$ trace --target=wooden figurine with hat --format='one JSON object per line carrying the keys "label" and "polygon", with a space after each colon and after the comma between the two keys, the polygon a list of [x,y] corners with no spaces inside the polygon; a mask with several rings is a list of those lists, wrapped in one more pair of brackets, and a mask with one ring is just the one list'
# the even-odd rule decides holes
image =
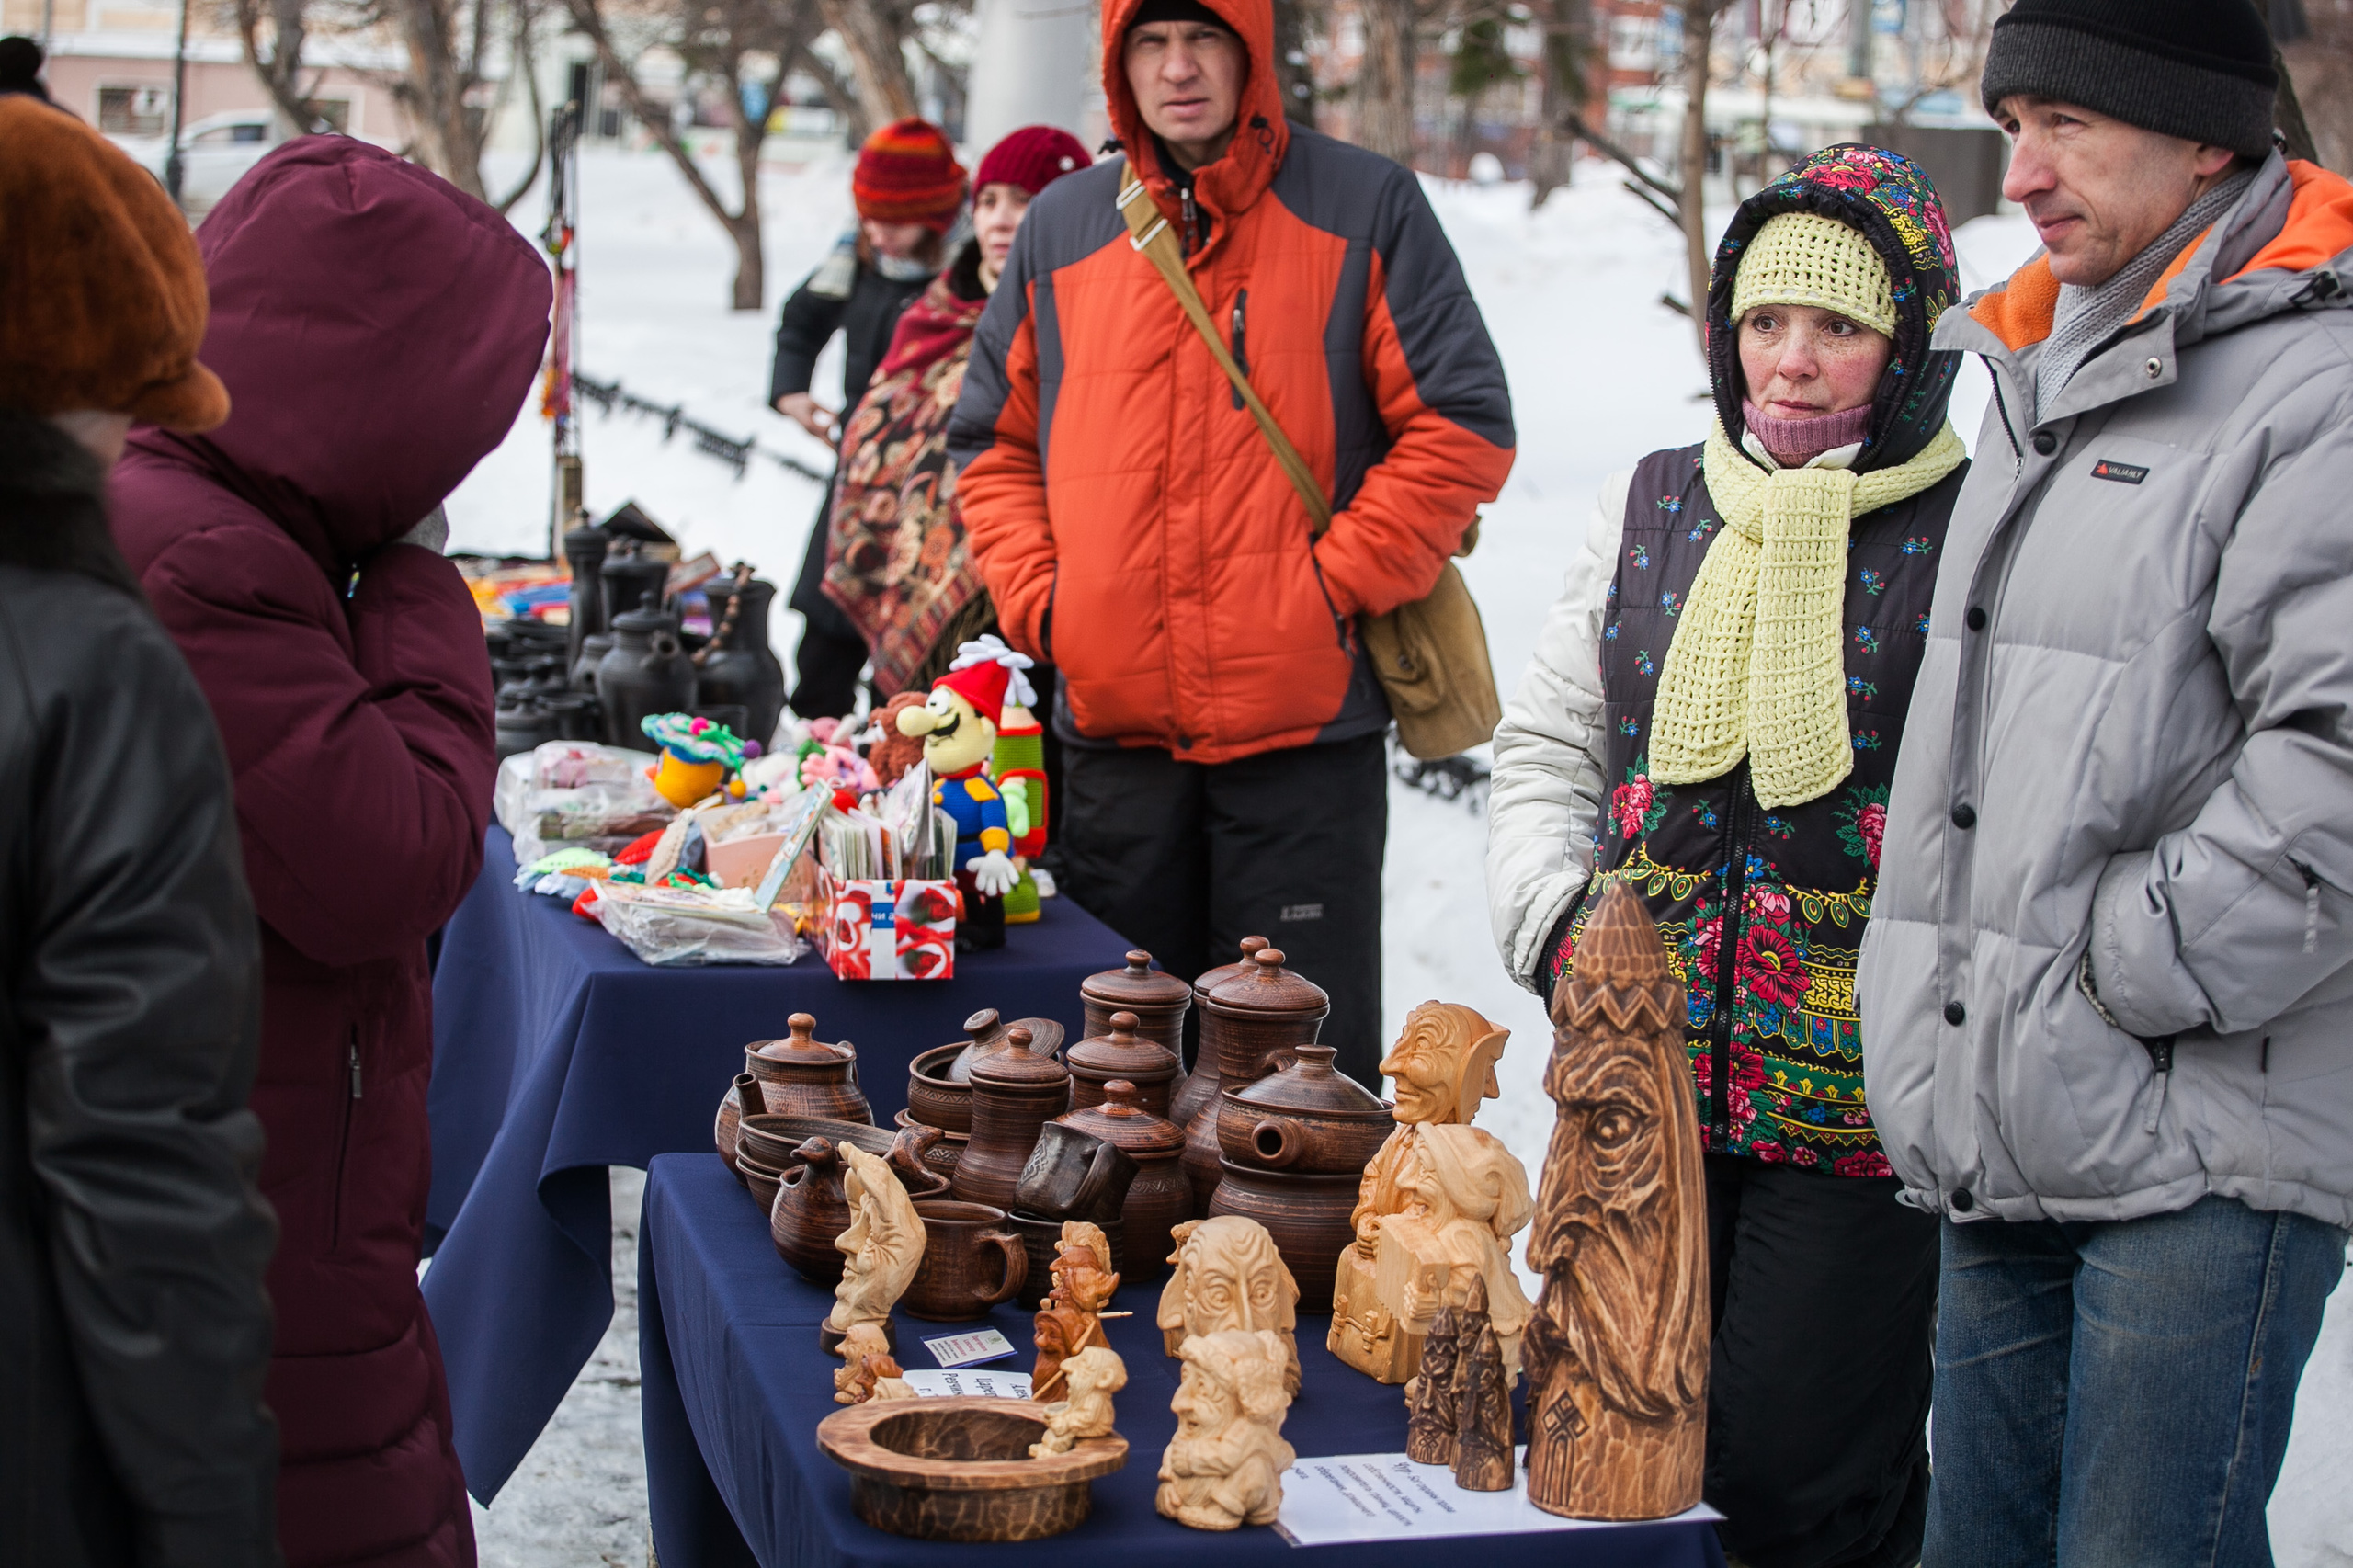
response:
{"label": "wooden figurine with hat", "polygon": [[1011,857],[1013,838],[1005,800],[987,773],[1011,682],[1032,663],[993,634],[961,644],[949,673],[936,681],[923,707],[903,710],[895,722],[902,734],[924,737],[924,756],[934,778],[933,802],[954,821],[958,834],[952,864],[965,906],[956,932],[959,949],[994,949],[1004,945],[1004,898],[1021,876]]}

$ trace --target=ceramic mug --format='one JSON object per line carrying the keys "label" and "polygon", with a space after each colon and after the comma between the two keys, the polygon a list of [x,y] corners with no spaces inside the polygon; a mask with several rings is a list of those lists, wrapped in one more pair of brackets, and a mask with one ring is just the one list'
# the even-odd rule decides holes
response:
{"label": "ceramic mug", "polygon": [[925,1253],[913,1282],[899,1303],[911,1316],[935,1321],[956,1322],[981,1318],[992,1307],[1014,1297],[1028,1279],[1029,1257],[1020,1238],[1013,1233],[1004,1211],[987,1205],[942,1199],[918,1201],[915,1206],[926,1229]]}

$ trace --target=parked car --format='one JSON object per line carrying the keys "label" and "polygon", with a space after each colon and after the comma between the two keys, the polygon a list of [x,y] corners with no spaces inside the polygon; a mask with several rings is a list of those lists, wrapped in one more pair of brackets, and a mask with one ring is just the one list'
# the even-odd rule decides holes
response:
{"label": "parked car", "polygon": [[[229,110],[195,120],[183,128],[180,139],[182,169],[180,201],[190,220],[199,220],[280,138],[275,117],[267,108]],[[164,181],[171,138],[167,135],[153,137],[117,137],[113,139],[160,181]]]}

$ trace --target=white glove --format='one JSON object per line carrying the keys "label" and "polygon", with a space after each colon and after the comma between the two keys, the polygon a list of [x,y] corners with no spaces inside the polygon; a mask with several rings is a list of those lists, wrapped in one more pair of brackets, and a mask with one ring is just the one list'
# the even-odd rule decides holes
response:
{"label": "white glove", "polygon": [[967,868],[972,874],[975,887],[983,895],[1001,898],[1017,885],[1019,880],[1019,872],[1011,860],[1002,850],[989,852],[969,864]]}

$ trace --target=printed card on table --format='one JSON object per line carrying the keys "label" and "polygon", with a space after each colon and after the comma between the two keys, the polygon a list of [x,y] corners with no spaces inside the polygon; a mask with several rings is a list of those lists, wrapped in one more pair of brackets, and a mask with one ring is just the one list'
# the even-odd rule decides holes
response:
{"label": "printed card on table", "polygon": [[[1506,1535],[1619,1528],[1619,1522],[1569,1519],[1538,1509],[1527,1497],[1525,1471],[1516,1465],[1514,1488],[1507,1492],[1473,1492],[1457,1488],[1449,1467],[1412,1463],[1401,1453],[1301,1458],[1282,1477],[1282,1501],[1275,1529],[1293,1546],[1486,1535]],[[1711,1521],[1722,1517],[1703,1504],[1662,1523]]]}
{"label": "printed card on table", "polygon": [[1031,1398],[1031,1376],[1027,1373],[983,1369],[917,1369],[904,1372],[904,1377],[917,1394],[926,1397],[982,1397],[1025,1400]]}
{"label": "printed card on table", "polygon": [[991,1328],[926,1339],[923,1343],[941,1368],[959,1368],[1008,1358],[1016,1355],[1016,1348],[1000,1331]]}

